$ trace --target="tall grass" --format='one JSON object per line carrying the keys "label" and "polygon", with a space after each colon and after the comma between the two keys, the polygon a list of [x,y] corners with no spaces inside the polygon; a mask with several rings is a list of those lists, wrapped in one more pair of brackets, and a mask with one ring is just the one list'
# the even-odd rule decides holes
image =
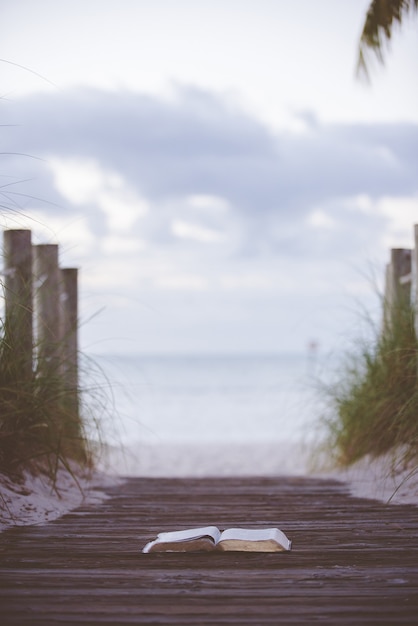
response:
{"label": "tall grass", "polygon": [[[89,391],[78,386],[72,388],[66,383],[61,373],[63,368],[57,359],[47,363],[34,359],[32,372],[29,378],[22,363],[21,351],[11,344],[11,335],[6,332],[4,323],[0,323],[0,472],[12,476],[17,476],[25,469],[47,473],[54,481],[59,468],[64,467],[72,472],[73,462],[85,469],[92,468],[94,461],[94,451],[91,445],[93,429],[96,441],[100,441],[99,424],[88,415],[88,399]],[[36,356],[36,345],[33,352]],[[97,390],[92,392],[97,395]]]}
{"label": "tall grass", "polygon": [[418,344],[414,326],[414,310],[409,302],[401,301],[392,312],[390,324],[386,324],[384,331],[375,331],[373,340],[367,344],[363,342],[346,359],[339,382],[328,388],[331,405],[331,415],[327,420],[330,444],[335,458],[342,465],[349,465],[366,455],[376,457],[382,454],[402,449],[405,461],[418,456]]}

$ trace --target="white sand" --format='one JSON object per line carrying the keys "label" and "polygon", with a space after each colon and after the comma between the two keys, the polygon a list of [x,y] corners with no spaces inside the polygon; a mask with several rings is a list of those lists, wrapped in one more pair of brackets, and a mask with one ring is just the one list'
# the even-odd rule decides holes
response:
{"label": "white sand", "polygon": [[118,448],[109,448],[106,461],[102,465],[102,471],[115,475],[188,477],[186,476],[267,476],[288,475],[311,476],[322,478],[332,478],[346,483],[354,496],[375,499],[385,502],[418,504],[418,471],[414,473],[413,466],[406,467],[402,461],[402,449],[398,453],[375,459],[365,458],[348,469],[340,470],[330,467],[330,461],[312,454],[312,448],[308,444],[276,442],[269,444],[255,444],[229,445],[225,444],[195,445],[167,445],[135,444],[122,450]]}
{"label": "white sand", "polygon": [[74,468],[74,475],[63,469],[58,470],[55,485],[48,480],[46,476],[34,476],[27,471],[20,482],[13,482],[5,476],[0,474],[0,531],[11,526],[42,524],[55,519],[76,508],[84,502],[94,503],[100,502],[107,497],[101,489],[108,483],[116,481],[117,479],[97,473],[92,475],[84,474]]}
{"label": "white sand", "polygon": [[418,468],[411,463],[408,465],[403,462],[401,454],[395,457],[392,453],[378,458],[365,457],[350,467],[344,470],[330,470],[318,473],[318,477],[331,477],[344,482],[348,484],[351,494],[357,497],[374,499],[393,504],[411,504],[418,505]]}
{"label": "white sand", "polygon": [[346,483],[353,495],[398,504],[408,503],[418,505],[418,473],[394,460],[393,455],[373,460],[366,458],[346,470],[339,471],[334,469],[313,470],[307,448],[300,444],[273,443],[269,444],[227,446],[218,443],[206,446],[186,445],[179,446],[165,445],[135,445],[127,449],[109,448],[106,459],[102,461],[99,471],[90,476],[77,473],[77,480],[63,469],[59,470],[55,489],[45,477],[35,477],[26,472],[23,482],[16,484],[0,474],[0,531],[13,525],[42,524],[55,519],[86,502],[92,503],[102,501],[106,496],[101,489],[108,484],[118,483],[123,475],[172,477],[189,476],[249,476],[302,475],[336,479]]}

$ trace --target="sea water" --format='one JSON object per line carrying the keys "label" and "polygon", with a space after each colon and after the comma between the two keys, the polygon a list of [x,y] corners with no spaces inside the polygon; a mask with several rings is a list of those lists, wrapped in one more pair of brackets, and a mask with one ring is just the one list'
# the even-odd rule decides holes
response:
{"label": "sea water", "polygon": [[317,436],[322,400],[315,382],[319,364],[312,356],[293,354],[247,355],[167,355],[163,356],[131,355],[103,355],[96,358],[106,376],[110,397],[111,427],[103,432],[113,456],[111,462],[114,470],[123,473],[146,475],[270,474],[280,472],[301,472],[305,466],[305,453]]}

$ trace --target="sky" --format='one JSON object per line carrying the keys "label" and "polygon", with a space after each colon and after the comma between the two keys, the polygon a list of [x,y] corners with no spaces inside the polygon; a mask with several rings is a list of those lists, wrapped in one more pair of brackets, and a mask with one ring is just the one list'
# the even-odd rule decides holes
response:
{"label": "sky", "polygon": [[370,83],[355,75],[357,46],[369,0],[192,0],[77,0],[59,2],[46,0],[0,0],[0,70],[2,126],[1,180],[2,192],[1,228],[31,228],[34,243],[59,243],[61,267],[80,267],[80,348],[90,353],[184,353],[303,352],[313,340],[325,351],[336,350],[357,331],[365,309],[378,318],[376,286],[380,289],[390,247],[412,247],[414,222],[418,222],[418,20],[411,18],[394,36],[384,67],[372,62]]}

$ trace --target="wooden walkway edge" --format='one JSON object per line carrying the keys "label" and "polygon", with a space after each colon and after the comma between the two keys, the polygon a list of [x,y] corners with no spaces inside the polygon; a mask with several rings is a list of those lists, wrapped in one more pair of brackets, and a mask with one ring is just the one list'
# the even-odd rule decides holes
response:
{"label": "wooden walkway edge", "polygon": [[[418,507],[410,505],[387,505],[374,501],[351,497],[343,483],[303,478],[270,478],[157,479],[147,478],[128,478],[124,484],[106,489],[110,497],[100,505],[83,507],[48,525],[8,529],[0,535],[0,621],[2,626],[34,624],[44,625],[173,624],[184,626],[194,624],[365,624],[418,624]],[[294,541],[291,553],[235,553],[141,554],[142,546],[160,531],[211,524],[223,528],[238,526],[278,526]]]}

